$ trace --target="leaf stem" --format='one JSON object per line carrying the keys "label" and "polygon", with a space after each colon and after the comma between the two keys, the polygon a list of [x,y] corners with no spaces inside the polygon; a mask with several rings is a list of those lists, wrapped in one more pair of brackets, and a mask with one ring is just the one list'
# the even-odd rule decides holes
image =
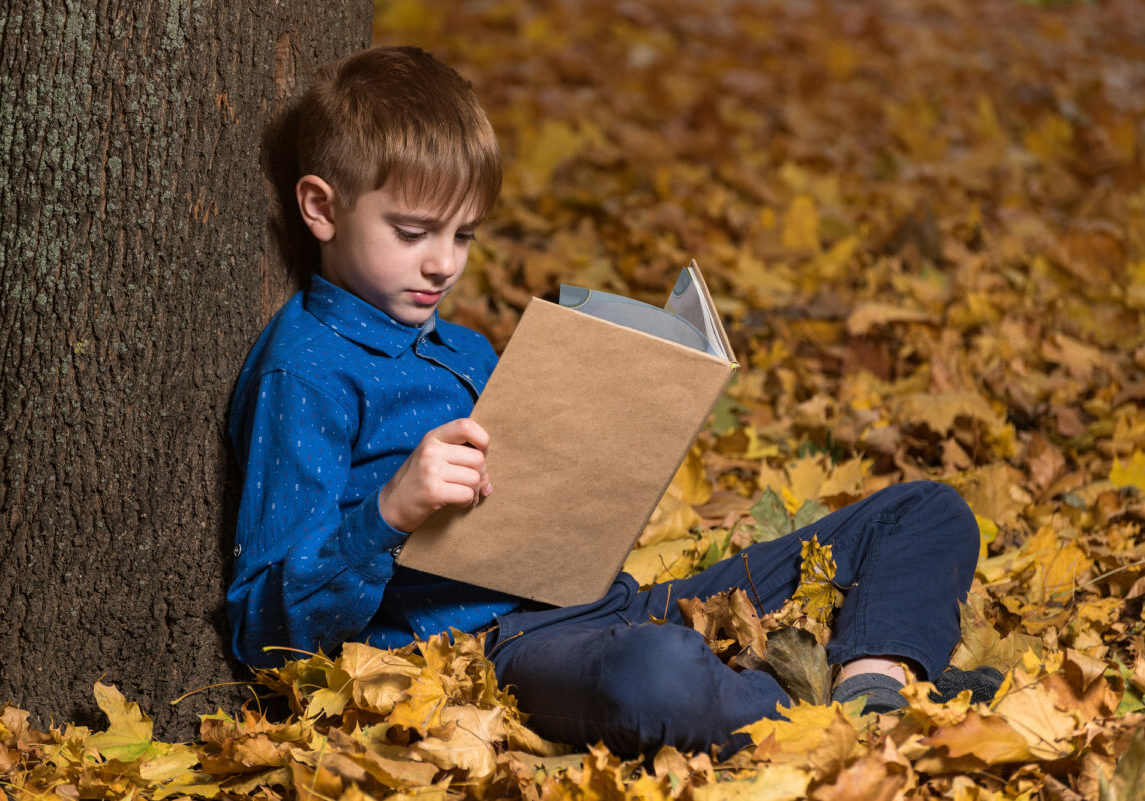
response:
{"label": "leaf stem", "polygon": [[1089,586],[1118,573],[1126,571],[1136,567],[1145,566],[1145,559],[1118,567],[1099,575],[1088,581],[1078,585],[1077,589],[1081,589]]}
{"label": "leaf stem", "polygon": [[285,646],[264,646],[262,650],[265,652],[274,651],[284,651],[302,654],[315,658],[322,659],[332,663],[332,659],[324,654],[316,653],[302,649]]}
{"label": "leaf stem", "polygon": [[746,553],[741,552],[741,556],[743,560],[746,575],[756,603],[760,615],[764,615],[765,613],[760,599],[750,572],[748,557]]}
{"label": "leaf stem", "polygon": [[169,702],[169,705],[174,706],[191,696],[213,688],[229,686],[253,686],[254,682],[238,681],[233,681],[229,682],[223,682],[211,684],[189,691],[177,698]]}

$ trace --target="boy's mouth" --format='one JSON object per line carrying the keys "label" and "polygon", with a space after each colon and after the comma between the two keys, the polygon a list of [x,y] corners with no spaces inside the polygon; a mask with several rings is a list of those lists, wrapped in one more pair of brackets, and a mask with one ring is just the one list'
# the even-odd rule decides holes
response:
{"label": "boy's mouth", "polygon": [[410,294],[415,303],[422,305],[435,305],[442,297],[444,292],[439,290],[437,291],[411,290]]}

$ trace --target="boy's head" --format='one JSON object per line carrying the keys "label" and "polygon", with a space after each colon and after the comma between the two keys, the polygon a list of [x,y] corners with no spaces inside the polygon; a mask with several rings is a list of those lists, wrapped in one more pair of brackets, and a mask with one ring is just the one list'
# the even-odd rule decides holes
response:
{"label": "boy's head", "polygon": [[501,185],[501,158],[494,132],[469,83],[454,71],[419,49],[405,47],[368,49],[326,68],[299,102],[298,147],[300,174],[295,191],[303,220],[320,244],[320,274],[410,326],[426,320],[463,271],[475,225],[492,209]]}
{"label": "boy's head", "polygon": [[323,69],[300,102],[298,145],[300,175],[314,174],[323,178],[337,191],[339,204],[351,208],[362,193],[385,187],[395,191],[404,201],[431,205],[441,212],[454,211],[464,203],[471,203],[480,218],[486,215],[495,202],[501,186],[501,157],[494,131],[470,84],[452,69],[416,47],[381,47],[362,51]]}

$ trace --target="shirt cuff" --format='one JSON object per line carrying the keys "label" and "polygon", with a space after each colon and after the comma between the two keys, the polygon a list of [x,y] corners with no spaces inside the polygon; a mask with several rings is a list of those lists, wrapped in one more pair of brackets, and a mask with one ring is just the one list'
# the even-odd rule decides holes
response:
{"label": "shirt cuff", "polygon": [[339,534],[339,545],[343,556],[351,567],[369,577],[379,580],[388,580],[393,573],[394,561],[409,534],[393,527],[386,522],[378,510],[378,490],[368,496],[355,508],[345,516]]}

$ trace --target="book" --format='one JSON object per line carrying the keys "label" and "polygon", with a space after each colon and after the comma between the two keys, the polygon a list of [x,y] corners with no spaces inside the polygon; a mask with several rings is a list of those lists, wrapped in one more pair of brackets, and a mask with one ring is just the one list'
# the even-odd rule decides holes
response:
{"label": "book", "polygon": [[471,415],[491,436],[486,463],[494,492],[474,508],[449,507],[434,514],[410,536],[396,560],[404,566],[557,606],[593,602],[605,594],[736,368],[730,343],[695,261],[685,267],[664,308],[593,290],[567,287],[561,305],[535,298],[529,303]]}

